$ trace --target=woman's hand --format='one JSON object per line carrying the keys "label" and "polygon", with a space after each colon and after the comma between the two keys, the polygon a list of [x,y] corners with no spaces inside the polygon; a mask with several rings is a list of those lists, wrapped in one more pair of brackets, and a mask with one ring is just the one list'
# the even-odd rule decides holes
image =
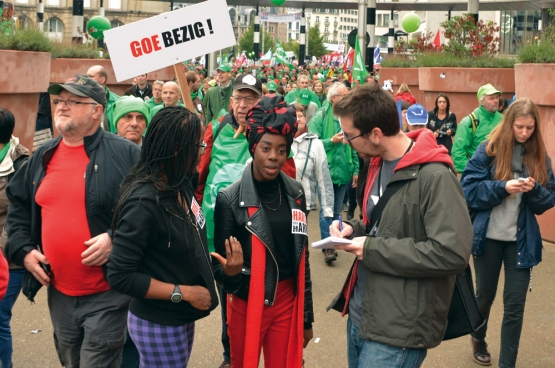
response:
{"label": "woman's hand", "polygon": [[244,261],[242,248],[240,243],[235,237],[231,237],[225,240],[226,259],[216,252],[212,252],[211,255],[219,261],[222,266],[224,274],[228,276],[233,276],[237,275],[241,273]]}
{"label": "woman's hand", "polygon": [[334,220],[336,221],[333,221],[329,228],[330,234],[330,236],[332,236],[340,238],[346,238],[350,237],[353,233],[353,228],[348,224],[343,223],[342,228],[344,230],[340,231],[339,228],[340,228],[338,220]]}
{"label": "woman's hand", "polygon": [[535,184],[536,183],[534,178],[530,177],[528,177],[528,181],[522,182],[522,187],[521,191],[524,192],[528,192],[534,188]]}
{"label": "woman's hand", "polygon": [[304,330],[304,333],[303,338],[304,336],[303,348],[307,348],[306,347],[311,339],[313,338],[313,329],[307,329],[309,330]]}
{"label": "woman's hand", "polygon": [[451,128],[450,130],[449,128],[446,132],[447,135],[450,136],[451,136],[452,132]]}
{"label": "woman's hand", "polygon": [[523,185],[525,183],[519,181],[515,179],[514,179],[506,182],[505,188],[506,190],[510,195],[518,193],[522,191]]}
{"label": "woman's hand", "polygon": [[201,310],[209,310],[211,303],[211,299],[210,294],[207,288],[200,286],[184,286],[182,290],[183,299],[191,304],[195,308]]}

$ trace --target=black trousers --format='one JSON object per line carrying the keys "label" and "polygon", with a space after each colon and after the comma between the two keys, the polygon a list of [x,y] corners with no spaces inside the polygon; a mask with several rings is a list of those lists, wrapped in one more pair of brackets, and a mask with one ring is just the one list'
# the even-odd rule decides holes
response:
{"label": "black trousers", "polygon": [[[523,322],[524,309],[530,277],[530,268],[522,269],[516,267],[516,242],[506,242],[487,239],[482,254],[474,258],[474,264],[476,283],[476,297],[479,309],[483,316],[489,321],[490,312],[497,290],[501,268],[503,264],[505,277],[503,296],[504,311],[501,329],[501,344],[499,362],[499,368],[515,368]],[[484,341],[488,327],[487,321],[483,328],[472,334],[475,339]]]}

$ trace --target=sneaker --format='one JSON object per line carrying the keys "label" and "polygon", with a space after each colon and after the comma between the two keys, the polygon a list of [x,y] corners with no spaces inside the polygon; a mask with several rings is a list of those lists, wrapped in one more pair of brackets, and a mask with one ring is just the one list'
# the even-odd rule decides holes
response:
{"label": "sneaker", "polygon": [[347,216],[346,217],[348,221],[352,219],[354,216],[354,209],[352,210],[349,208],[347,212]]}
{"label": "sneaker", "polygon": [[231,363],[226,361],[223,361],[219,367],[220,368],[231,368]]}
{"label": "sneaker", "polygon": [[343,211],[344,212],[348,211],[348,205],[347,204],[343,204],[342,212]]}
{"label": "sneaker", "polygon": [[476,363],[483,366],[491,366],[491,358],[490,354],[487,349],[487,344],[484,340],[480,341],[476,340],[471,336],[471,345],[473,349],[473,358]]}
{"label": "sneaker", "polygon": [[326,249],[324,253],[325,255],[325,261],[328,265],[329,264],[337,259],[337,251],[336,253],[335,249]]}

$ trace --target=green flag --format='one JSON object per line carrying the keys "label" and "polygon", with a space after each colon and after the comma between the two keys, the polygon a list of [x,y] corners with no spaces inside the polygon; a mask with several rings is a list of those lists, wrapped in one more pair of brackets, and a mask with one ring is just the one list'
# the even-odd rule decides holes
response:
{"label": "green flag", "polygon": [[286,65],[289,69],[293,70],[294,66],[288,61],[286,54],[283,48],[278,40],[276,40],[276,51],[274,57],[275,55],[276,62]]}
{"label": "green flag", "polygon": [[364,78],[369,74],[365,66],[360,48],[359,41],[358,37],[356,38],[353,69],[352,75],[353,73],[353,80],[359,80],[362,85],[364,82]]}

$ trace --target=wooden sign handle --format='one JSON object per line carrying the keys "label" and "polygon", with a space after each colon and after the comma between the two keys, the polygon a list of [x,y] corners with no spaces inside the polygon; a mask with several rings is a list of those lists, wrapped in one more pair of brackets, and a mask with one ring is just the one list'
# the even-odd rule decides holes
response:
{"label": "wooden sign handle", "polygon": [[180,87],[183,101],[188,110],[195,114],[195,109],[190,93],[184,69],[184,63],[178,63],[174,65],[174,69],[176,76],[178,84]]}

